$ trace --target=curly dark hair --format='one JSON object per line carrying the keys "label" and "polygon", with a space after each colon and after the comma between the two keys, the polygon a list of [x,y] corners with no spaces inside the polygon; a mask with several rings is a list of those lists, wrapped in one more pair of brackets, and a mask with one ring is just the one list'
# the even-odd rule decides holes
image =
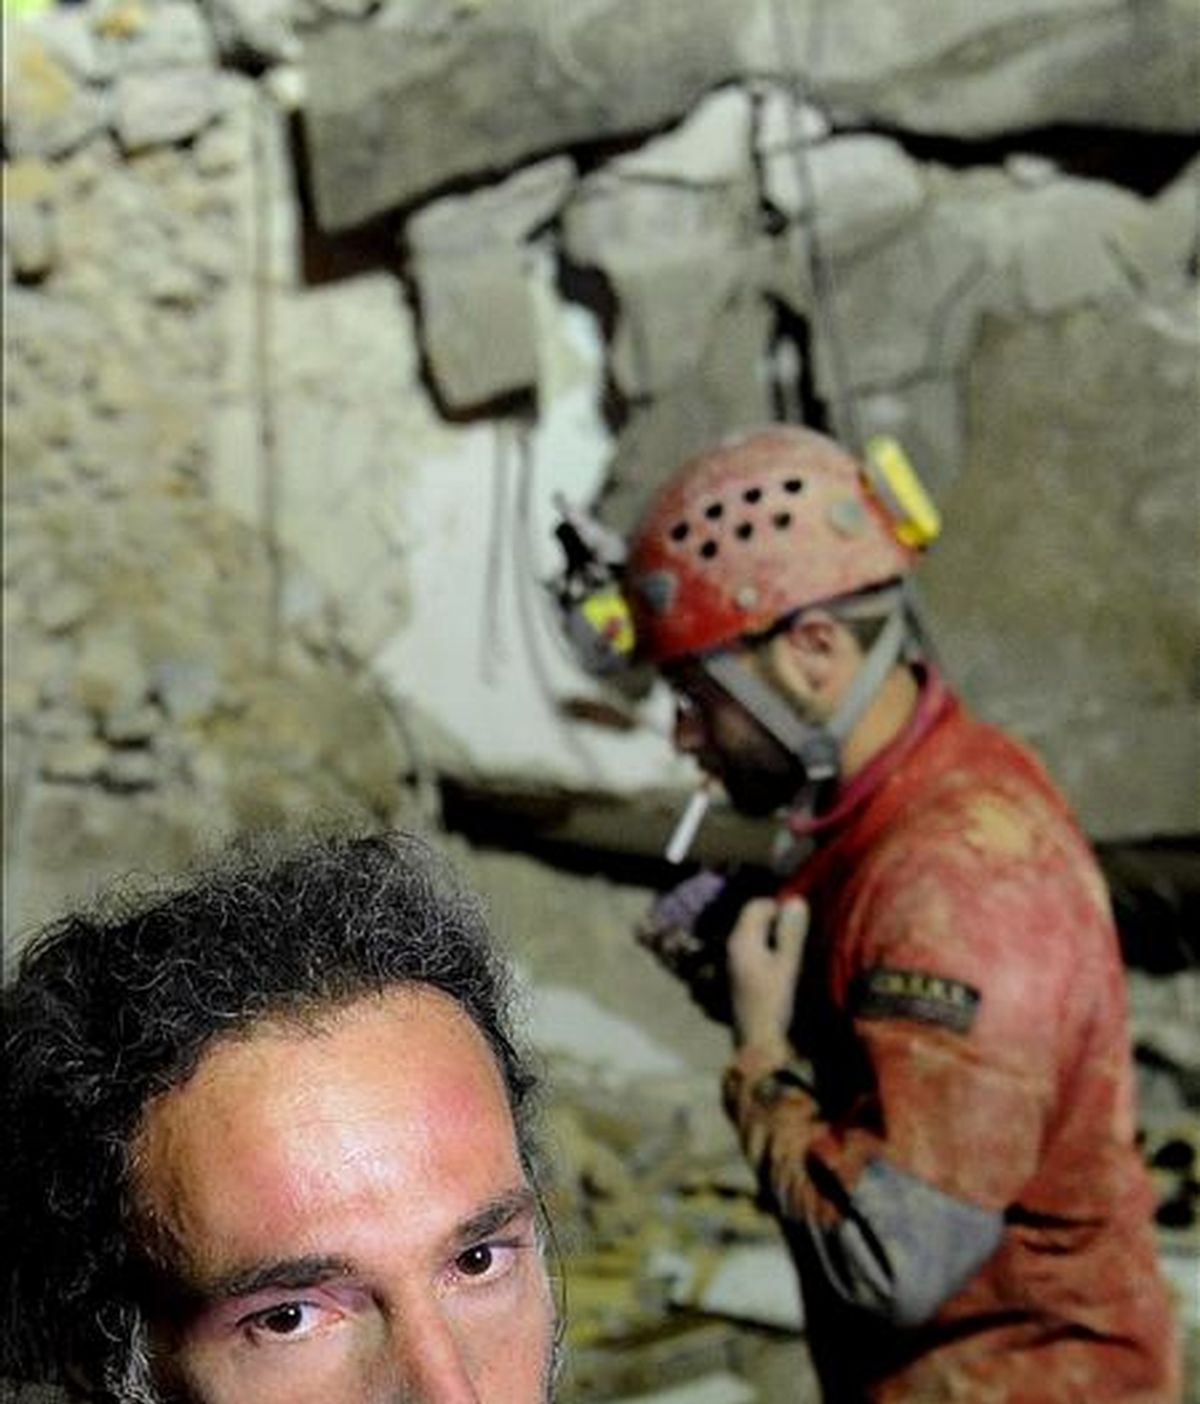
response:
{"label": "curly dark hair", "polygon": [[6,1069],[3,1116],[10,1145],[10,1164],[0,1189],[0,1234],[6,1247],[0,1376],[51,1381],[80,1380],[101,1400],[155,1400],[144,1360],[143,1263],[131,1198],[128,1151],[149,1099],[187,1079],[213,1040],[244,1033],[262,1018],[306,1021],[369,994],[413,982],[435,987],[459,1002],[486,1038],[502,1071],[526,1166],[531,1167],[534,1073],[511,1036],[511,972],[495,948],[481,906],[429,844],[409,833],[311,841],[287,851],[257,849],[232,852],[210,870],[135,899],[111,895],[99,914],[67,916],[40,933],[24,951],[17,978],[3,995]]}

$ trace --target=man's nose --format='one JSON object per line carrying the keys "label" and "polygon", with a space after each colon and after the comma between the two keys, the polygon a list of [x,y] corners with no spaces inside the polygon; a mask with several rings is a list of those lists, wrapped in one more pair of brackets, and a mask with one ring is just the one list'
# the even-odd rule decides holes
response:
{"label": "man's nose", "polygon": [[460,1341],[437,1300],[413,1308],[394,1321],[392,1347],[394,1371],[400,1385],[394,1404],[479,1404],[479,1399]]}

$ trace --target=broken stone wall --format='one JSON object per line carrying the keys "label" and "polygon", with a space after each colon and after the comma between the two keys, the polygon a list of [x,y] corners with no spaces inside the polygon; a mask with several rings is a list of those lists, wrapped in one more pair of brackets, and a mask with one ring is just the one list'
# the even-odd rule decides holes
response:
{"label": "broken stone wall", "polygon": [[[1094,0],[943,4],[612,0],[563,7],[508,0],[88,0],[5,21],[5,924],[10,954],[31,925],[127,869],[175,869],[233,834],[264,828],[406,821],[442,832],[454,792],[477,821],[490,804],[494,846],[454,849],[493,900],[530,976],[535,1028],[566,1093],[555,1120],[568,1165],[561,1208],[585,1259],[576,1316],[597,1398],[639,1387],[599,1346],[637,1338],[643,1378],[736,1371],[765,1383],[780,1366],[758,1337],[686,1314],[720,1274],[710,1248],[769,1244],[711,1093],[725,1044],[627,937],[648,890],[495,851],[550,832],[570,853],[655,854],[691,773],[670,754],[666,697],[616,707],[565,656],[542,584],[556,567],[552,499],[559,492],[623,527],[680,457],[719,433],[768,418],[804,419],[854,440],[876,428],[899,434],[943,505],[947,532],[924,566],[924,591],[949,673],[976,706],[1038,744],[1098,839],[1186,836],[1200,829],[1197,526],[1200,367],[1197,11],[1191,0],[1120,7]],[[1155,1146],[1168,1146],[1194,1092],[1194,985],[1149,977],[1135,988],[1141,1038],[1154,1053]],[[735,841],[719,816],[706,842]],[[688,1325],[663,1346],[664,1321]]]}

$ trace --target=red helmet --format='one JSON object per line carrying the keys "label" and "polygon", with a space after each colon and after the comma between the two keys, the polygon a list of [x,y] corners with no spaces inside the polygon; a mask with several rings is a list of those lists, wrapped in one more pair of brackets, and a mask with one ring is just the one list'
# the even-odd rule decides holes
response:
{"label": "red helmet", "polygon": [[909,570],[917,551],[898,540],[887,511],[868,486],[865,467],[830,439],[809,429],[779,426],[750,432],[686,462],[651,504],[632,537],[626,565],[626,587],[635,622],[639,657],[656,664],[717,648],[766,629],[796,610],[894,580]]}

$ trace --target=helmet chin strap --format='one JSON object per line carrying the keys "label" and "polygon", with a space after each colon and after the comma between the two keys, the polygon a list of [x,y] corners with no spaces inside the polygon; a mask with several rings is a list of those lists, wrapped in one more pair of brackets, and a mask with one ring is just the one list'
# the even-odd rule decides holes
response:
{"label": "helmet chin strap", "polygon": [[[837,778],[840,772],[842,747],[903,652],[910,635],[906,594],[903,585],[893,587],[886,623],[869,650],[838,708],[824,724],[807,723],[775,688],[739,664],[732,652],[718,652],[704,659],[702,665],[707,674],[797,760],[805,775],[800,794],[811,803],[817,787]],[[877,606],[881,597],[877,595],[871,603]]]}

